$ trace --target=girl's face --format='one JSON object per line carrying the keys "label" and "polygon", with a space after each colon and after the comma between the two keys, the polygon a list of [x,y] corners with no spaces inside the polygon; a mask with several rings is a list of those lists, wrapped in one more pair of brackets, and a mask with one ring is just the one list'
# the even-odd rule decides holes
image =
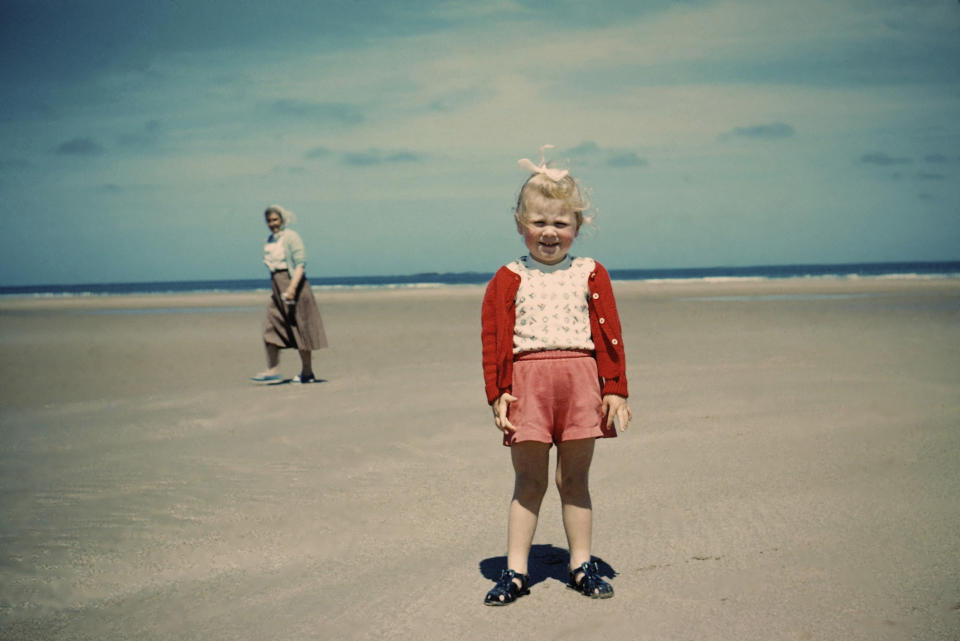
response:
{"label": "girl's face", "polygon": [[524,217],[517,222],[518,232],[523,236],[525,244],[532,258],[542,263],[550,265],[556,264],[565,259],[578,233],[576,216],[565,201],[535,195],[525,199]]}
{"label": "girl's face", "polygon": [[266,215],[266,223],[271,232],[275,234],[281,230],[283,226],[283,220],[279,213],[271,212]]}

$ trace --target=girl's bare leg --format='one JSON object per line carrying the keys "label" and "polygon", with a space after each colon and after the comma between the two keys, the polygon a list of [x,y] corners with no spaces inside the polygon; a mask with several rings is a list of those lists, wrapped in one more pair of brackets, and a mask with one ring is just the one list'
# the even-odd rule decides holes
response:
{"label": "girl's bare leg", "polygon": [[508,544],[507,567],[521,574],[528,574],[528,559],[541,505],[547,486],[550,444],[533,442],[523,442],[510,446],[515,476],[515,487],[509,510],[508,527]]}
{"label": "girl's bare leg", "polygon": [[592,516],[592,505],[589,490],[589,471],[594,451],[595,439],[581,439],[558,444],[556,481],[562,504],[562,516],[570,553],[570,567],[571,571],[591,560]]}

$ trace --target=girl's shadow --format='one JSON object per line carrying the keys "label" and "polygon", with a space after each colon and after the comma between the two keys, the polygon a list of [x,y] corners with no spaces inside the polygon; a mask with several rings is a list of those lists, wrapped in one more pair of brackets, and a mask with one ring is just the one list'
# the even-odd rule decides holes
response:
{"label": "girl's shadow", "polygon": [[[528,565],[528,573],[531,586],[552,577],[565,584],[569,581],[569,551],[547,544],[532,545]],[[486,558],[480,562],[479,569],[482,575],[491,581],[496,581],[507,567],[507,560],[505,556]],[[618,574],[609,564],[594,555],[591,560],[597,563],[601,577],[613,578]]]}

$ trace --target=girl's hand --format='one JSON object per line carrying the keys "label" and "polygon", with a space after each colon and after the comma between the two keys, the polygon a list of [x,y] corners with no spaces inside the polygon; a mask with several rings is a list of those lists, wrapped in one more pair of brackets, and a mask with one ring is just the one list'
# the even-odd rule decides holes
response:
{"label": "girl's hand", "polygon": [[505,433],[516,429],[507,418],[508,408],[510,403],[515,402],[517,398],[506,391],[492,403],[491,407],[495,421],[496,427]]}
{"label": "girl's hand", "polygon": [[284,291],[282,295],[283,298],[288,301],[293,301],[295,298],[295,290],[291,290],[289,289],[285,291]]}
{"label": "girl's hand", "polygon": [[602,412],[605,419],[607,429],[614,425],[614,419],[619,420],[620,431],[625,431],[632,419],[632,413],[627,402],[627,399],[621,396],[612,394],[602,396]]}

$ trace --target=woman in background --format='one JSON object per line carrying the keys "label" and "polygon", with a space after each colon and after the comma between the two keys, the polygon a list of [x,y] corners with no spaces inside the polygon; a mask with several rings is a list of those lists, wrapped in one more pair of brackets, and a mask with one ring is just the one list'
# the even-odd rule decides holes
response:
{"label": "woman in background", "polygon": [[287,227],[295,221],[294,214],[277,205],[271,205],[264,212],[265,220],[270,232],[264,250],[264,262],[271,273],[272,287],[263,334],[268,369],[250,378],[256,383],[278,383],[284,381],[279,373],[279,349],[297,348],[301,360],[301,373],[292,379],[292,383],[307,383],[316,382],[312,367],[312,351],[326,347],[327,341],[318,308],[305,274],[305,251],[303,241],[297,232]]}

